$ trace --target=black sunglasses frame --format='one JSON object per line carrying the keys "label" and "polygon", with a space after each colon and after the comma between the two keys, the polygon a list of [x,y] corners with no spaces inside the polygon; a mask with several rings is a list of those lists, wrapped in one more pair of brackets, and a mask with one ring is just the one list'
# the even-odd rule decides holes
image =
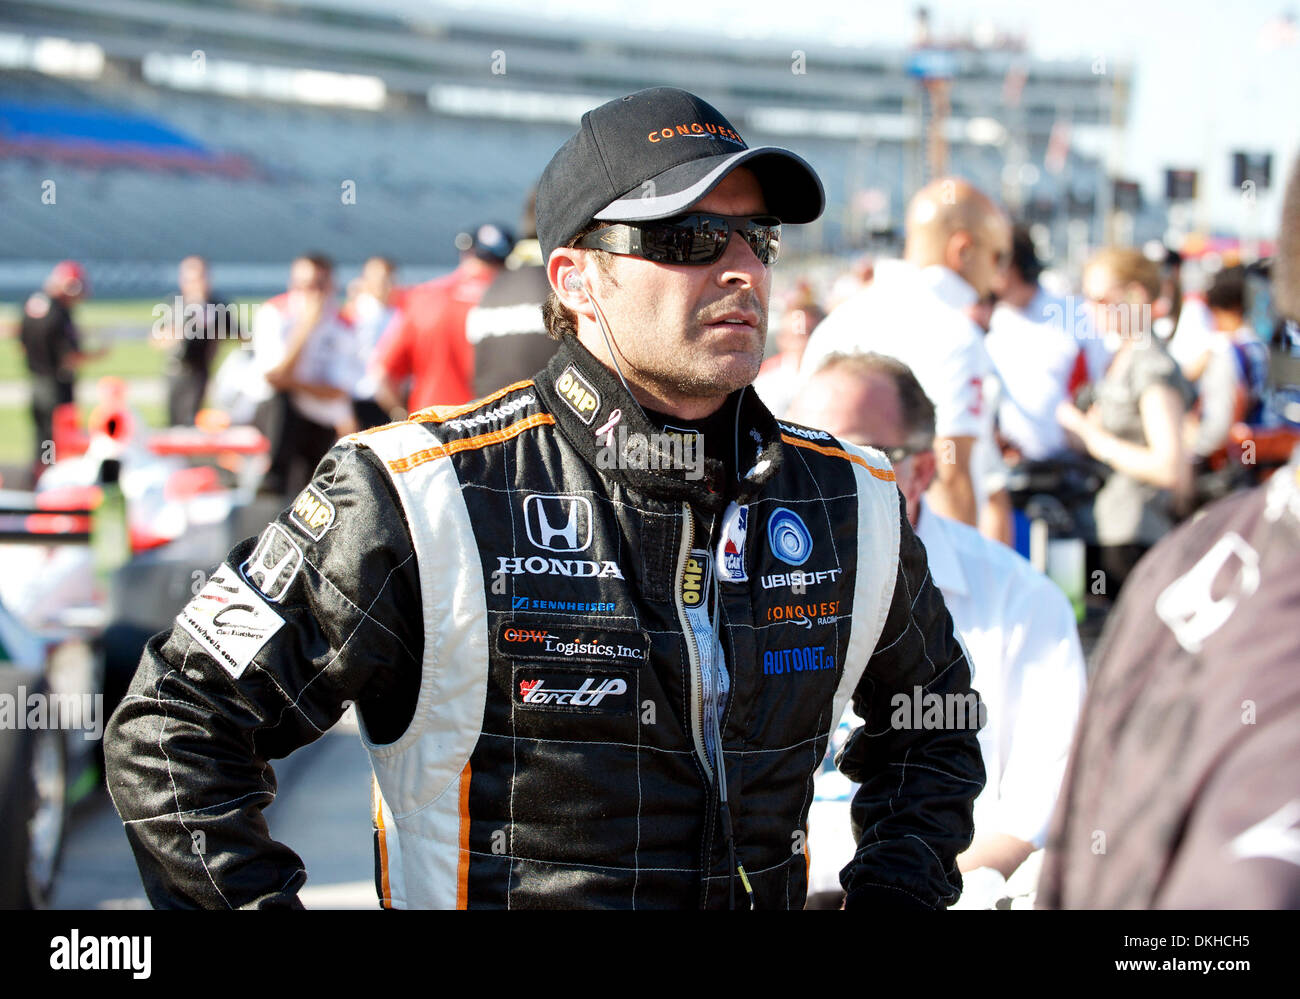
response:
{"label": "black sunglasses frame", "polygon": [[[601,249],[615,254],[637,256],[657,263],[687,265],[707,265],[715,263],[725,254],[732,231],[741,236],[761,263],[769,267],[777,261],[779,254],[781,221],[773,216],[729,216],[706,213],[692,213],[675,218],[638,222],[614,223],[596,230],[573,243],[574,248]],[[687,236],[691,240],[684,247],[673,243]]]}

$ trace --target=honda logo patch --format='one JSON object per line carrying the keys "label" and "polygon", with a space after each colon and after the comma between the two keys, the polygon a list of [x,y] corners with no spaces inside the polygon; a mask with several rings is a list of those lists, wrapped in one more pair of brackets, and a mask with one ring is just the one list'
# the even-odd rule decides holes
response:
{"label": "honda logo patch", "polygon": [[525,525],[529,541],[535,546],[548,551],[565,552],[583,551],[590,547],[592,539],[592,508],[589,498],[578,496],[550,495],[533,494],[527,497],[524,504]]}

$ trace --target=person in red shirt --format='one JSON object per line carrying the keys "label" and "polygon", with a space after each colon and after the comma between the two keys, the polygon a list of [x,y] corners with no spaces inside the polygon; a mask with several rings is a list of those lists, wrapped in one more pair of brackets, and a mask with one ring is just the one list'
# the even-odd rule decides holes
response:
{"label": "person in red shirt", "polygon": [[455,243],[461,251],[461,263],[452,273],[409,289],[400,312],[394,319],[377,348],[377,365],[387,379],[389,393],[400,398],[395,386],[408,377],[412,381],[405,406],[411,412],[435,405],[458,405],[473,399],[473,350],[465,336],[466,317],[501,270],[514,242],[503,227],[488,223],[479,226],[471,233],[460,233]]}

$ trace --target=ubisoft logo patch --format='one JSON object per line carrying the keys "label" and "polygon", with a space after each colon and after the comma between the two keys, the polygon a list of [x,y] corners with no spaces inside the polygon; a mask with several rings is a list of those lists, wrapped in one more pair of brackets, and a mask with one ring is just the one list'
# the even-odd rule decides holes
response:
{"label": "ubisoft logo patch", "polygon": [[799,566],[805,563],[812,552],[812,538],[806,526],[797,514],[787,508],[776,508],[768,523],[768,539],[772,552],[782,561],[793,566]]}

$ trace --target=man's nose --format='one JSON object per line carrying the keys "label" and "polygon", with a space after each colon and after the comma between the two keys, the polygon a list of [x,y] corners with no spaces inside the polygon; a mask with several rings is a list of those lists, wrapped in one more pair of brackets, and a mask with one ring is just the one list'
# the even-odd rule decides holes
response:
{"label": "man's nose", "polygon": [[757,286],[767,274],[767,268],[757,257],[747,241],[736,232],[731,232],[726,251],[719,261],[718,280],[720,284],[731,286],[739,284],[748,287]]}

